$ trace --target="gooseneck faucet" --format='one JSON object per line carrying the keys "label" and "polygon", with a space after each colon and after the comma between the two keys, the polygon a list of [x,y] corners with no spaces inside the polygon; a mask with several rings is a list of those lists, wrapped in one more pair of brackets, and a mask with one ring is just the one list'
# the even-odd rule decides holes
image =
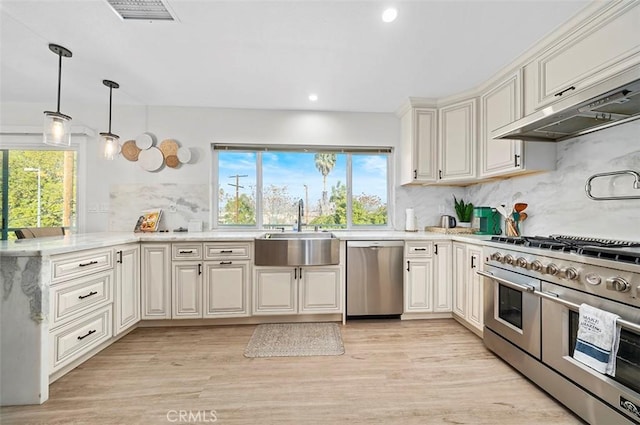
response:
{"label": "gooseneck faucet", "polygon": [[297,232],[301,232],[302,230],[302,218],[304,214],[304,204],[303,199],[300,199],[298,203],[297,227]]}

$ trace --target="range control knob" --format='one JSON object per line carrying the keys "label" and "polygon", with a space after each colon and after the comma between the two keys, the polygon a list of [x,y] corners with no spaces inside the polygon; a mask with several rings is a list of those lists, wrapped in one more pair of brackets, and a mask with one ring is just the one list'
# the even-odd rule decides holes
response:
{"label": "range control knob", "polygon": [[565,278],[569,280],[577,280],[579,276],[579,275],[578,271],[574,268],[572,267],[568,267],[568,268],[561,270],[561,273],[564,277]]}
{"label": "range control knob", "polygon": [[546,267],[546,273],[550,275],[556,275],[559,271],[558,267],[553,263],[549,263]]}
{"label": "range control knob", "polygon": [[538,260],[534,260],[530,265],[530,269],[534,271],[539,272],[543,269],[543,267],[542,263]]}
{"label": "range control knob", "polygon": [[524,268],[527,268],[529,264],[529,262],[523,257],[518,257],[516,262],[517,266]]}
{"label": "range control knob", "polygon": [[508,254],[504,256],[504,262],[506,262],[508,264],[513,265],[515,261],[514,257],[509,254]]}
{"label": "range control knob", "polygon": [[630,290],[630,286],[628,282],[624,279],[618,276],[617,277],[613,277],[606,280],[606,285],[607,289],[612,290],[619,292],[627,292]]}
{"label": "range control knob", "polygon": [[491,254],[491,259],[494,260],[498,261],[502,261],[503,257],[503,255],[499,252],[495,252]]}

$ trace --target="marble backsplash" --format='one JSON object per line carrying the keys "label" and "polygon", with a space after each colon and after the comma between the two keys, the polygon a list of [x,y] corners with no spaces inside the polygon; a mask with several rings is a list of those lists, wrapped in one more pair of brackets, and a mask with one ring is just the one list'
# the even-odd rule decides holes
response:
{"label": "marble backsplash", "polygon": [[[512,205],[517,202],[526,202],[529,206],[526,211],[529,217],[522,225],[523,235],[543,235],[555,233],[632,240],[640,240],[640,200],[595,201],[588,198],[584,189],[587,178],[596,173],[628,169],[640,172],[640,120],[558,143],[556,171],[517,177],[464,187],[405,186],[396,188],[393,227],[397,230],[405,229],[405,208],[414,208],[418,229],[437,224],[441,214],[455,215],[453,207],[453,195],[472,202],[477,206]],[[152,208],[163,208],[164,212],[161,228],[172,229],[186,225],[190,219],[202,220],[204,229],[209,229],[210,213],[209,184],[119,184],[110,186],[109,231],[131,231],[141,211]],[[640,195],[640,191],[633,189],[633,177],[626,176],[593,180],[593,193],[601,196],[618,195]]]}

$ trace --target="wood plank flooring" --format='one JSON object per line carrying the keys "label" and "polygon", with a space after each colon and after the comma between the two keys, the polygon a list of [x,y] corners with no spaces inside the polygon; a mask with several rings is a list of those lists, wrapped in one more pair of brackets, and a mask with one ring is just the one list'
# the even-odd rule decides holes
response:
{"label": "wood plank flooring", "polygon": [[51,385],[49,401],[39,406],[17,406],[1,408],[0,419],[1,424],[136,424],[204,423],[229,424],[571,424],[583,423],[566,409],[483,347],[482,341],[452,319],[421,321],[351,321],[341,329],[346,351],[342,356],[282,358],[244,358],[243,352],[255,326],[186,327],[174,328],[139,328]]}

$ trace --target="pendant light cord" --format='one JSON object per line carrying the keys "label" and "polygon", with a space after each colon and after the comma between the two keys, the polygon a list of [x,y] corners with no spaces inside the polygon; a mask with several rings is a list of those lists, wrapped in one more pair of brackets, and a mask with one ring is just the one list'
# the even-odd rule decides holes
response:
{"label": "pendant light cord", "polygon": [[110,87],[110,91],[109,108],[109,127],[108,132],[111,133],[111,129],[112,113],[112,93],[113,87]]}
{"label": "pendant light cord", "polygon": [[60,53],[58,54],[59,58],[58,81],[57,102],[57,113],[60,113],[60,107],[61,87],[61,78],[62,58],[62,54]]}

